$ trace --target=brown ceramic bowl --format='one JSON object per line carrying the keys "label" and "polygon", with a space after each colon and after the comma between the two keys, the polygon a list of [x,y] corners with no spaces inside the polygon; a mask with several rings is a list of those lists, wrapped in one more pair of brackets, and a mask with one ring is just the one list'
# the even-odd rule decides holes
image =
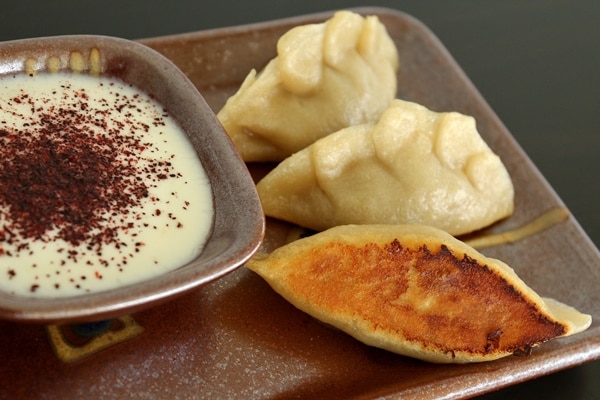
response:
{"label": "brown ceramic bowl", "polygon": [[212,281],[239,267],[258,249],[264,234],[264,217],[252,178],[212,111],[193,84],[173,63],[157,52],[141,44],[121,39],[101,36],[77,35],[22,40],[0,43],[0,75],[37,72],[48,70],[73,70],[82,73],[98,73],[119,78],[154,96],[180,124],[188,135],[210,180],[214,205],[213,227],[203,250],[194,260],[175,270],[141,282],[106,291],[70,297],[44,298],[31,298],[0,292],[0,318],[34,322],[79,322],[100,320],[124,315],[162,302]]}

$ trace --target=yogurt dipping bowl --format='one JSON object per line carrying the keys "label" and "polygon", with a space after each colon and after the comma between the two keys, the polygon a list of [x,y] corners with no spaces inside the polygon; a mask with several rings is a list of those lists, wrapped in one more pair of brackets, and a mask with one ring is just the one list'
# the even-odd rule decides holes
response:
{"label": "yogurt dipping bowl", "polygon": [[[180,70],[160,54],[140,44],[122,39],[99,36],[79,35],[30,39],[0,43],[0,76],[26,74],[35,76],[50,73],[86,75],[115,78],[133,86],[148,94],[159,103],[184,131],[208,179],[213,205],[212,221],[202,250],[189,261],[174,269],[143,280],[95,292],[56,297],[50,296],[39,297],[21,293],[13,293],[4,289],[0,290],[0,318],[33,322],[79,322],[103,320],[123,315],[166,301],[218,278],[242,265],[259,247],[264,234],[264,217],[252,178],[214,114],[194,86]],[[185,220],[185,225],[201,222]],[[10,279],[2,271],[1,279]]]}

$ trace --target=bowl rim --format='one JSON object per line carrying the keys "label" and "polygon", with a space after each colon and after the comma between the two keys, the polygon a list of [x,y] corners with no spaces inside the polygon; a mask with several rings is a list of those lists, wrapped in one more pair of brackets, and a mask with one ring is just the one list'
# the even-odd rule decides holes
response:
{"label": "bowl rim", "polygon": [[[192,261],[176,269],[139,282],[113,289],[86,294],[51,298],[37,297],[31,298],[0,291],[0,318],[25,322],[52,323],[74,323],[114,318],[150,307],[174,298],[217,279],[243,265],[260,247],[265,233],[265,218],[252,177],[228,136],[199,91],[181,70],[163,55],[147,46],[127,39],[101,35],[61,35],[0,42],[0,75],[24,73],[26,60],[37,54],[37,71],[43,71],[44,57],[55,55],[52,51],[60,52],[64,58],[73,51],[89,52],[93,48],[99,49],[103,59],[103,74],[120,78],[144,91],[149,89],[128,79],[145,79],[146,84],[154,83],[153,87],[161,87],[160,93],[149,90],[167,109],[173,118],[181,124],[198,154],[211,183],[214,211],[212,228],[202,252]],[[144,66],[153,72],[152,78],[148,78],[148,71],[132,70]],[[133,62],[133,67],[126,63]]]}

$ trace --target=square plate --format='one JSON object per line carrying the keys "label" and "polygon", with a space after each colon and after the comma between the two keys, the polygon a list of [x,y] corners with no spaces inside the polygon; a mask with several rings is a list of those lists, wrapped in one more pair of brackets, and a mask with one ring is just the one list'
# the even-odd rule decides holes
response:
{"label": "square plate", "polygon": [[[142,335],[73,365],[61,363],[53,356],[41,327],[0,322],[4,338],[0,343],[3,365],[0,369],[0,385],[16,395],[54,399],[93,394],[95,398],[152,397],[159,393],[174,398],[370,398],[378,397],[425,398],[457,398],[470,397],[583,363],[600,357],[600,253],[571,216],[567,221],[516,243],[483,249],[482,253],[505,260],[535,290],[543,296],[555,298],[594,316],[593,325],[583,333],[543,344],[527,357],[510,357],[487,363],[462,365],[435,365],[403,357],[365,345],[342,333],[328,328],[296,309],[280,297],[258,276],[242,268],[184,297],[132,316],[146,329]],[[516,212],[512,217],[490,228],[488,232],[501,232],[523,225],[548,210],[564,205],[436,37],[420,22],[403,13],[380,8],[356,9],[363,14],[377,14],[397,44],[401,60],[398,97],[418,102],[438,111],[454,110],[475,116],[482,136],[507,165],[516,188]],[[216,112],[233,93],[251,68],[261,68],[274,55],[277,39],[292,26],[322,21],[332,15],[327,13],[257,24],[141,40],[147,45],[166,55],[192,80]],[[279,246],[294,227],[269,219],[264,244],[264,251]],[[257,179],[269,165],[249,165]]]}

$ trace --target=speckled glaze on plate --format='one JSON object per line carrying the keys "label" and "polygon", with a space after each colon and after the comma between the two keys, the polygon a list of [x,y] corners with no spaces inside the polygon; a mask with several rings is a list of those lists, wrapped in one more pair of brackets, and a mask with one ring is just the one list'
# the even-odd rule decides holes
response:
{"label": "speckled glaze on plate", "polygon": [[[473,396],[592,360],[600,358],[600,255],[575,220],[571,219],[517,243],[483,249],[486,255],[501,258],[511,265],[525,281],[543,296],[553,297],[594,316],[593,326],[581,334],[549,342],[535,349],[529,357],[510,357],[489,363],[464,365],[433,365],[363,345],[347,335],[324,326],[287,303],[256,275],[243,268],[171,302],[134,314],[134,319],[146,329],[143,334],[74,364],[64,364],[54,357],[42,328],[10,322],[0,322],[3,333],[0,349],[5,361],[0,368],[0,383],[9,397],[53,399],[90,396],[97,398],[268,398],[275,399],[298,398],[420,398],[461,398]],[[564,205],[434,35],[421,23],[402,13],[385,9],[359,9],[362,13],[379,15],[398,47],[402,61],[399,73],[399,97],[419,102],[438,111],[455,110],[476,116],[480,133],[505,162],[516,186],[516,212],[512,217],[490,228],[489,232],[500,232],[520,226],[550,209]],[[327,13],[258,24],[149,39],[141,42],[168,56],[193,81],[215,112],[233,94],[250,68],[261,68],[275,53],[275,44],[280,35],[295,25],[321,21],[332,15]],[[264,251],[279,246],[295,227],[268,219]],[[250,165],[251,171],[257,180],[271,165]],[[571,388],[565,388],[565,398]]]}
{"label": "speckled glaze on plate", "polygon": [[264,233],[264,218],[253,182],[246,167],[239,157],[212,111],[189,79],[170,61],[160,54],[138,43],[122,39],[100,36],[76,35],[22,40],[0,43],[0,74],[27,73],[63,70],[79,73],[102,74],[119,78],[154,96],[180,124],[189,137],[210,180],[215,208],[212,230],[203,251],[194,260],[175,270],[142,282],[107,291],[77,296],[50,299],[42,298],[33,299],[0,292],[0,318],[34,322],[66,322],[98,320],[124,315],[159,303],[216,279],[240,266],[259,246]]}

